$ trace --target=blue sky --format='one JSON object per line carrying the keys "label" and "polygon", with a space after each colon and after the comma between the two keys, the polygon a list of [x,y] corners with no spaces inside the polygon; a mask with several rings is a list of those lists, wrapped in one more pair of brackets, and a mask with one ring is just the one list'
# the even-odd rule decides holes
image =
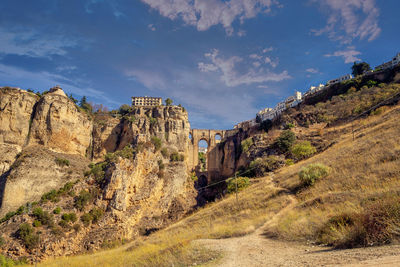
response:
{"label": "blue sky", "polygon": [[131,96],[143,95],[169,97],[187,108],[192,128],[208,128],[231,129],[235,123],[255,117],[257,111],[267,106],[271,107],[297,90],[304,91],[309,87],[351,72],[352,61],[364,60],[374,66],[388,60],[400,50],[400,37],[398,33],[400,1],[396,0],[295,0],[69,0],[39,0],[33,1],[1,0],[0,8],[0,86],[15,86],[25,89],[46,90],[57,84],[77,98],[85,95],[94,103],[101,103],[112,109],[129,102]]}

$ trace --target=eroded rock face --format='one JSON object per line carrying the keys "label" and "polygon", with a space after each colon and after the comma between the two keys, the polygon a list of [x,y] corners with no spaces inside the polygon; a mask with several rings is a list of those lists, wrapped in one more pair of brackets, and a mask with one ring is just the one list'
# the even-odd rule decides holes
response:
{"label": "eroded rock face", "polygon": [[32,93],[28,93],[27,91],[14,88],[1,88],[0,91],[0,175],[7,171],[15,160],[17,154],[21,151],[23,146],[26,144],[30,125],[32,112],[37,101],[38,101],[39,97]]}
{"label": "eroded rock face", "polygon": [[188,146],[190,126],[188,119],[187,111],[183,111],[181,107],[171,106],[161,106],[157,107],[138,107],[133,109],[131,113],[126,115],[122,119],[110,118],[104,118],[95,123],[93,134],[94,139],[93,152],[93,158],[100,161],[107,152],[113,152],[117,150],[122,149],[127,145],[150,141],[153,136],[160,138],[164,144],[168,144],[169,149],[184,153],[188,153]]}
{"label": "eroded rock face", "polygon": [[34,107],[39,98],[39,97],[32,93],[19,89],[5,88],[0,88],[0,143],[13,144],[21,147],[25,145],[28,136],[31,117]]}
{"label": "eroded rock face", "polygon": [[[82,177],[82,174],[87,168],[89,161],[83,157],[76,155],[63,154],[50,151],[40,146],[32,146],[22,151],[9,173],[3,175],[0,179],[2,185],[0,199],[1,206],[0,213],[0,217],[10,211],[14,211],[24,204],[28,202],[38,201],[42,195],[54,189],[60,188],[67,182],[73,181]],[[57,164],[56,159],[68,160],[68,165],[61,166]]]}
{"label": "eroded rock face", "polygon": [[38,102],[33,118],[29,139],[29,145],[41,145],[48,148],[53,151],[71,154],[78,154],[85,157],[88,148],[90,147],[92,138],[92,122],[87,115],[79,111],[75,104],[65,96],[64,92],[62,90],[58,89],[45,94]]}

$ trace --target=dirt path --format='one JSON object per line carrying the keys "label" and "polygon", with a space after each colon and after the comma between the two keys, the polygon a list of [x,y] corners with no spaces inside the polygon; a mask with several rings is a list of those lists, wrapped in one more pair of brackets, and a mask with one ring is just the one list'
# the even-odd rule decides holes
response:
{"label": "dirt path", "polygon": [[364,248],[344,250],[333,250],[329,248],[309,245],[299,243],[280,241],[267,238],[263,235],[265,227],[275,224],[281,216],[296,205],[297,201],[293,196],[289,195],[290,203],[261,227],[251,234],[242,237],[223,239],[206,239],[194,241],[210,249],[220,251],[224,257],[213,266],[232,267],[271,266],[350,266],[354,267],[365,266],[400,266],[400,245]]}

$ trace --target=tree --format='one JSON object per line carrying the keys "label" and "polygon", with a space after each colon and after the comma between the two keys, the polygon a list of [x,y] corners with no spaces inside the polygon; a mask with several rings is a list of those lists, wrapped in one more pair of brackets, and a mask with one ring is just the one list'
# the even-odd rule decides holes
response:
{"label": "tree", "polygon": [[79,106],[84,110],[89,113],[92,113],[92,106],[91,104],[87,102],[86,97],[87,96],[83,96],[80,101]]}
{"label": "tree", "polygon": [[285,153],[285,152],[289,151],[289,150],[293,144],[295,142],[296,138],[295,134],[292,131],[288,130],[284,130],[277,139],[276,142],[277,146],[281,149],[281,151]]}
{"label": "tree", "polygon": [[173,102],[174,101],[169,98],[168,97],[165,101],[165,102],[167,106],[171,106]]}
{"label": "tree", "polygon": [[361,75],[366,72],[370,70],[371,70],[371,68],[369,64],[365,62],[363,62],[357,63],[355,61],[352,67],[352,73],[354,77]]}

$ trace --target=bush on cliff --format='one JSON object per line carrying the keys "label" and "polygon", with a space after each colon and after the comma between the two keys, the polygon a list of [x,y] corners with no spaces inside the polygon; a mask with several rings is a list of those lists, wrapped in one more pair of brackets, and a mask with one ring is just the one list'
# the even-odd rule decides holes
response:
{"label": "bush on cliff", "polygon": [[290,130],[284,130],[276,140],[276,144],[283,153],[287,153],[295,141],[296,139],[296,137],[294,133]]}
{"label": "bush on cliff", "polygon": [[271,156],[266,157],[262,158],[257,158],[254,160],[249,164],[248,173],[247,171],[246,176],[255,177],[260,177],[264,176],[267,172],[270,172],[279,168],[285,165],[285,161],[282,159],[276,156],[271,155]]}
{"label": "bush on cliff", "polygon": [[156,151],[160,150],[161,149],[162,143],[161,139],[155,136],[152,136],[151,138],[151,142],[154,146]]}
{"label": "bush on cliff", "polygon": [[84,190],[83,189],[75,199],[75,203],[74,204],[75,208],[80,209],[78,210],[83,211],[87,205],[93,198],[92,194],[89,192]]}
{"label": "bush on cliff", "polygon": [[293,145],[290,150],[292,155],[297,159],[299,160],[307,158],[316,153],[316,149],[314,146],[313,147],[309,141],[300,141]]}
{"label": "bush on cliff", "polygon": [[[236,179],[234,178],[229,179],[227,182],[227,192],[230,193],[235,193],[236,191],[236,186],[239,192],[250,185],[250,182],[248,177],[237,177]],[[237,182],[237,187],[236,185]]]}
{"label": "bush on cliff", "polygon": [[171,153],[170,157],[170,161],[175,162],[180,161],[184,161],[184,157],[185,158],[183,154],[176,152],[172,152],[174,153]]}
{"label": "bush on cliff", "polygon": [[17,232],[17,236],[23,243],[28,249],[32,249],[36,247],[39,243],[39,237],[35,232],[31,225],[30,225],[27,223],[23,223],[19,226],[19,230]]}
{"label": "bush on cliff", "polygon": [[38,207],[33,210],[32,214],[37,220],[38,221],[43,225],[48,225],[50,226],[54,224],[53,220],[53,216],[47,211],[43,211],[43,209],[39,207]]}
{"label": "bush on cliff", "polygon": [[242,152],[247,153],[252,145],[253,145],[253,141],[252,138],[248,138],[244,140],[241,143],[241,148]]}
{"label": "bush on cliff", "polygon": [[299,177],[301,182],[303,186],[310,186],[314,185],[316,181],[322,178],[327,176],[329,173],[329,167],[326,166],[320,163],[314,163],[316,164],[311,164],[305,167],[303,167],[299,173]]}

